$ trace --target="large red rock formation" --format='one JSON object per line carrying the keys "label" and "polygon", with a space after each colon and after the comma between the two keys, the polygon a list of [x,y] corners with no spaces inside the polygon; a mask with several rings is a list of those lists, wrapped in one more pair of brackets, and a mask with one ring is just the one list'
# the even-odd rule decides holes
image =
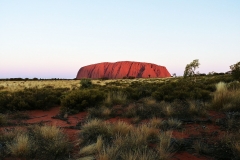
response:
{"label": "large red rock formation", "polygon": [[171,76],[166,67],[157,65],[155,64],[141,62],[121,61],[122,62],[110,63],[106,62],[85,66],[79,69],[76,79],[87,78],[105,78],[114,79],[126,77],[145,78],[169,77]]}

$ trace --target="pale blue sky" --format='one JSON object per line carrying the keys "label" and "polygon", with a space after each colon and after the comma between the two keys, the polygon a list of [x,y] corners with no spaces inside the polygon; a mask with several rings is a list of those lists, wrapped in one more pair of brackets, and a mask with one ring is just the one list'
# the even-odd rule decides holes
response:
{"label": "pale blue sky", "polygon": [[29,78],[75,78],[76,74],[80,67],[91,64],[101,62],[134,61],[147,62],[156,64],[166,66],[171,74],[183,75],[184,70],[186,65],[195,59],[199,59],[201,65],[198,70],[203,73],[207,73],[212,71],[219,72],[224,72],[228,71],[230,65],[240,61],[240,0],[63,0],[0,0],[0,78],[10,78],[14,77]]}

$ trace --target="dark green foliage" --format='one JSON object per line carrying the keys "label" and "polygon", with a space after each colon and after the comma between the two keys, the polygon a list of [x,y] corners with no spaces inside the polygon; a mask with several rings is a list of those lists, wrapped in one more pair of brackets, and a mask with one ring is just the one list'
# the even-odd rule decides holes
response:
{"label": "dark green foliage", "polygon": [[91,79],[81,79],[80,84],[81,84],[81,88],[90,88],[92,86],[92,82]]}
{"label": "dark green foliage", "polygon": [[210,92],[211,88],[206,87],[206,86],[201,83],[192,83],[191,81],[185,80],[180,80],[176,82],[170,82],[167,84],[160,86],[156,91],[152,93],[152,97],[160,101],[165,100],[163,101],[171,102],[177,99],[180,100],[184,100],[191,99],[198,100],[207,101],[211,99]]}
{"label": "dark green foliage", "polygon": [[193,59],[193,63],[192,61],[191,63],[186,65],[184,73],[184,78],[189,77],[196,76],[195,73],[196,68],[199,68],[200,63],[199,63],[198,59],[194,60]]}
{"label": "dark green foliage", "polygon": [[[135,115],[136,116],[139,116],[140,119],[146,119],[154,117],[161,117],[163,115],[161,105],[157,104],[152,104],[148,105],[144,104],[137,104],[134,108],[130,108],[125,114],[130,118],[131,116],[135,116],[128,113],[135,113]],[[128,114],[130,115],[128,115],[126,114]]]}
{"label": "dark green foliage", "polygon": [[136,100],[138,100],[142,98],[151,96],[152,92],[156,90],[160,84],[144,82],[140,82],[134,81],[136,82],[132,82],[129,86],[125,88],[125,91],[129,99]]}
{"label": "dark green foliage", "polygon": [[232,91],[233,90],[239,90],[240,88],[240,83],[237,81],[232,81],[234,82],[230,82],[228,85],[228,89]]}
{"label": "dark green foliage", "polygon": [[240,62],[239,62],[235,64],[230,66],[230,68],[232,72],[232,77],[237,80],[240,80]]}
{"label": "dark green foliage", "polygon": [[21,91],[11,92],[0,92],[0,112],[4,112],[8,110],[11,111],[21,111],[26,110],[43,109],[47,109],[55,105],[60,105],[60,97],[69,89],[61,88],[54,89],[50,88],[42,88],[40,89],[34,88],[30,89],[25,89]]}
{"label": "dark green foliage", "polygon": [[70,92],[64,96],[61,100],[61,108],[63,112],[66,111],[72,113],[83,111],[87,108],[90,107],[94,107],[100,105],[100,103],[104,100],[106,96],[103,92],[96,89],[85,89],[83,90],[75,90]]}

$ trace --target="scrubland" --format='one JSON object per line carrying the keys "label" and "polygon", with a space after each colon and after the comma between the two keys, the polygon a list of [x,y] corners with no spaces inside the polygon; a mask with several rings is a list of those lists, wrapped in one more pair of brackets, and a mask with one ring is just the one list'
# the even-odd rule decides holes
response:
{"label": "scrubland", "polygon": [[[229,75],[217,75],[213,76],[197,76],[194,80],[190,78],[163,78],[103,80],[99,79],[93,80],[85,79],[81,80],[25,81],[0,81],[0,158],[41,159],[108,160],[142,160],[207,159],[240,159],[240,84]],[[56,106],[60,111],[51,118],[64,122],[67,126],[55,125],[42,120],[38,123],[26,123],[37,116],[28,115],[29,111],[40,110],[47,111]],[[73,124],[72,119],[82,112],[86,115]],[[76,133],[76,137],[71,136],[70,131]]]}

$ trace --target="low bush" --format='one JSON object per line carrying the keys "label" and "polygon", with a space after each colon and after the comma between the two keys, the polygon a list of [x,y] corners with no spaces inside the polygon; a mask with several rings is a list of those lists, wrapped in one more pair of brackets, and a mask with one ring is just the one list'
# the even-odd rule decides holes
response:
{"label": "low bush", "polygon": [[84,88],[90,88],[92,86],[92,82],[91,79],[87,79],[85,78],[80,80],[80,84],[81,86],[79,87]]}
{"label": "low bush", "polygon": [[105,96],[104,92],[100,91],[97,89],[85,89],[83,90],[74,90],[65,95],[61,100],[61,110],[62,112],[75,113],[79,112],[91,107],[100,106],[106,96]]}
{"label": "low bush", "polygon": [[123,114],[124,117],[126,117],[130,118],[138,116],[141,119],[145,119],[155,117],[160,117],[164,114],[162,114],[162,110],[161,106],[157,103],[155,104],[151,104],[147,105],[140,103],[136,103],[138,104],[131,104],[127,107],[126,108],[125,112]]}
{"label": "low bush", "polygon": [[105,119],[116,116],[116,112],[115,114],[114,111],[112,108],[104,107],[106,106],[102,106],[100,107],[96,107],[88,108],[87,110],[88,114],[88,118],[92,118],[90,119],[96,118]]}
{"label": "low bush", "polygon": [[210,94],[211,92],[211,87],[210,89],[206,86],[205,86],[201,83],[193,83],[192,81],[184,80],[179,80],[176,82],[170,82],[157,88],[157,90],[152,93],[151,96],[156,99],[156,100],[161,101],[163,100],[168,102],[172,102],[175,100],[181,100],[185,101],[189,99],[196,100],[204,101],[205,102],[210,100],[211,98]]}
{"label": "low bush", "polygon": [[55,89],[45,88],[37,89],[39,88],[33,88],[29,89],[25,89],[21,91],[11,92],[0,92],[0,112],[13,111],[33,110],[38,109],[47,109],[56,105],[60,105],[60,97],[69,89],[63,88],[59,88]]}

